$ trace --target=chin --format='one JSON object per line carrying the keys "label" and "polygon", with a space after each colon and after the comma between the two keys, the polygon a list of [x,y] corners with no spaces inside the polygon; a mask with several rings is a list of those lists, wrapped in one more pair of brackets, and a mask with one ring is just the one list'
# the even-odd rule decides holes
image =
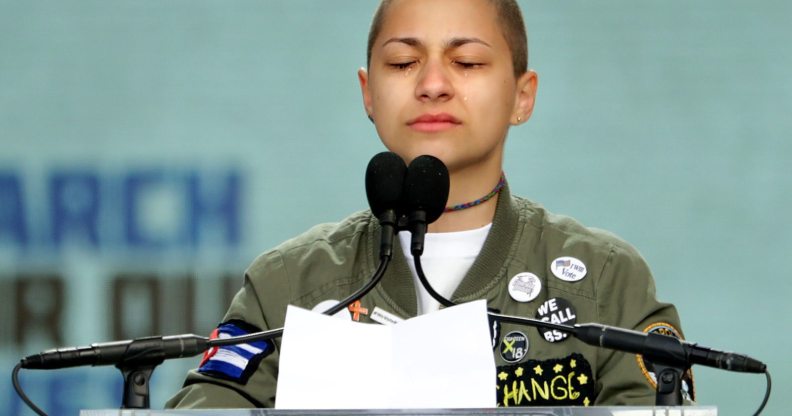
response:
{"label": "chin", "polygon": [[448,166],[452,162],[453,158],[450,153],[452,153],[446,144],[445,146],[421,146],[417,148],[405,149],[395,149],[389,148],[389,150],[399,155],[408,165],[416,158],[423,155],[427,155],[435,157],[439,159]]}

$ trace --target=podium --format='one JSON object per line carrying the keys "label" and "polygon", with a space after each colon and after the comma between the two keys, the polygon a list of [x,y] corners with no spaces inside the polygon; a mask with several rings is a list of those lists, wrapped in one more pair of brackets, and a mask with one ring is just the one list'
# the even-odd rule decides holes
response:
{"label": "podium", "polygon": [[281,416],[326,415],[334,416],[349,415],[373,415],[382,416],[391,415],[406,416],[410,415],[433,416],[504,415],[547,416],[718,416],[717,408],[713,406],[638,407],[637,407],[616,406],[612,407],[524,407],[473,409],[406,409],[304,410],[262,409],[237,409],[171,410],[125,409],[82,410],[79,416],[244,416]]}

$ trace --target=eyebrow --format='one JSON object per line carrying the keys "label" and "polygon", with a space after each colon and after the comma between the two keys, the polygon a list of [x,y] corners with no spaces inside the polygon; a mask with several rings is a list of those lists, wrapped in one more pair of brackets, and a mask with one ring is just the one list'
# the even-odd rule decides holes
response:
{"label": "eyebrow", "polygon": [[[457,48],[470,43],[477,43],[492,48],[490,44],[479,38],[473,37],[456,37],[446,42],[446,46],[450,48]],[[412,37],[395,37],[389,39],[382,44],[383,47],[391,43],[401,43],[413,47],[419,47],[424,45],[418,38]]]}

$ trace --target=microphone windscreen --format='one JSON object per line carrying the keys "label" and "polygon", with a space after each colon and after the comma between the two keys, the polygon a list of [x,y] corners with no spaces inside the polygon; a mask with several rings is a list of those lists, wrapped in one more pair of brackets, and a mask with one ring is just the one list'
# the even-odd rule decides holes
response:
{"label": "microphone windscreen", "polygon": [[369,205],[373,214],[379,218],[382,213],[389,209],[395,210],[399,207],[404,186],[404,181],[407,168],[405,162],[397,154],[390,152],[381,152],[374,156],[370,161],[367,168],[365,180],[366,193]]}
{"label": "microphone windscreen", "polygon": [[432,156],[423,155],[414,159],[408,167],[404,187],[404,202],[407,212],[422,210],[426,213],[426,223],[429,224],[437,220],[442,214],[446,205],[449,193],[450,182],[448,170],[442,161]]}

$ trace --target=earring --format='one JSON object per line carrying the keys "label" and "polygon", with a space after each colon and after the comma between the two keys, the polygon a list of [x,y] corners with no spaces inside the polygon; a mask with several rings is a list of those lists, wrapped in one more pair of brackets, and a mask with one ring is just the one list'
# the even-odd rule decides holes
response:
{"label": "earring", "polygon": [[520,116],[517,117],[517,121],[519,124],[522,120],[522,117]]}

